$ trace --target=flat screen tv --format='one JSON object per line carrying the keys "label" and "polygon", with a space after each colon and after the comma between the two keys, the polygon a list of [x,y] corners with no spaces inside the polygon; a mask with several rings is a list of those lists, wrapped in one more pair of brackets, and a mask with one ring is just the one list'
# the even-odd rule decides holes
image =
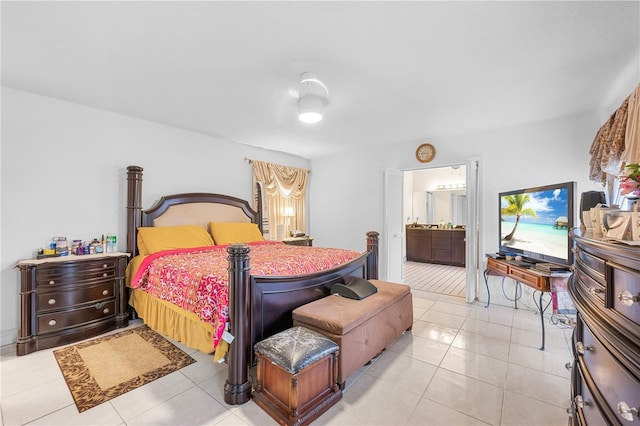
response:
{"label": "flat screen tv", "polygon": [[500,253],[520,255],[526,260],[555,263],[569,266],[573,261],[572,245],[569,235],[569,231],[574,225],[574,203],[575,182],[560,183],[503,192],[499,193],[499,247]]}

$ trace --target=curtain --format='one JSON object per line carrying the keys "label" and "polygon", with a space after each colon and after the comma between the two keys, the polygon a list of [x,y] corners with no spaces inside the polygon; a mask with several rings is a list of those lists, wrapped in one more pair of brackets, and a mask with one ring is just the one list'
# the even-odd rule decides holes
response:
{"label": "curtain", "polygon": [[268,239],[275,239],[279,237],[277,230],[279,224],[284,231],[284,237],[289,237],[289,231],[298,230],[306,233],[306,193],[309,171],[293,167],[253,160],[254,192],[257,184],[261,184],[265,203],[263,204],[268,221],[268,227],[270,231]]}
{"label": "curtain", "polygon": [[623,201],[619,193],[619,177],[625,173],[625,165],[640,162],[640,102],[640,84],[630,96],[625,99],[621,105],[610,117],[598,131],[589,151],[591,155],[589,176],[590,180],[603,184],[609,205],[618,205]]}

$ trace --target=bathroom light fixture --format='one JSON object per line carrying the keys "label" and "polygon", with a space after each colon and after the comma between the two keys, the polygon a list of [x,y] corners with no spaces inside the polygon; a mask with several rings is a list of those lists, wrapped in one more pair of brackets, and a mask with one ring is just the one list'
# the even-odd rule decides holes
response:
{"label": "bathroom light fixture", "polygon": [[314,73],[306,72],[301,75],[298,96],[298,117],[300,121],[309,124],[317,123],[323,119],[323,110],[328,100],[328,90],[325,84],[320,81]]}

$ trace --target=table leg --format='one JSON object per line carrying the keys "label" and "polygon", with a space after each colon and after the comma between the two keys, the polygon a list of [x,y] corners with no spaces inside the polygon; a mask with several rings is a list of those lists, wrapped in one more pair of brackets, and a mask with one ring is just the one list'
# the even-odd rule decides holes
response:
{"label": "table leg", "polygon": [[488,284],[488,276],[489,272],[488,269],[485,269],[483,273],[485,282],[485,284],[487,291],[488,298],[487,303],[485,307],[489,307],[490,303],[490,292]]}
{"label": "table leg", "polygon": [[540,306],[541,329],[542,331],[542,344],[540,350],[544,350],[545,348],[545,331],[544,314],[544,310],[546,310],[546,307],[543,309],[542,305],[544,292],[541,291],[539,300]]}

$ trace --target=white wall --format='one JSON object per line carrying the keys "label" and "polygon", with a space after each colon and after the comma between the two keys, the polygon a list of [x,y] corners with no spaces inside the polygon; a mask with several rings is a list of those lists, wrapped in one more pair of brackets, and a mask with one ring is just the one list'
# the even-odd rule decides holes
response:
{"label": "white wall", "polygon": [[117,231],[119,249],[124,251],[126,242],[126,166],[138,165],[144,168],[143,183],[143,205],[149,208],[161,195],[184,192],[219,192],[247,199],[251,198],[252,169],[245,157],[310,169],[310,162],[303,158],[229,142],[203,135],[3,87],[2,92],[1,227],[1,276],[0,307],[1,344],[16,342],[19,322],[19,273],[14,267],[17,260],[33,257],[38,247],[42,247],[55,235],[65,236],[69,239],[88,239]]}
{"label": "white wall", "polygon": [[[605,120],[595,112],[580,115],[444,139],[428,139],[436,147],[437,155],[432,163],[433,167],[464,163],[467,158],[481,157],[480,232],[480,253],[496,252],[498,239],[497,193],[506,190],[567,181],[577,181],[577,194],[583,191],[602,188],[588,180],[589,149],[596,132]],[[414,155],[416,147],[423,141],[417,140],[412,142],[398,143],[385,147],[376,147],[346,155],[313,159],[313,190],[310,201],[315,245],[336,244],[362,250],[366,230],[383,230],[383,171],[388,168],[410,170],[419,167]],[[492,293],[492,301],[500,302],[496,288]],[[484,298],[484,286],[480,286],[480,298]]]}

